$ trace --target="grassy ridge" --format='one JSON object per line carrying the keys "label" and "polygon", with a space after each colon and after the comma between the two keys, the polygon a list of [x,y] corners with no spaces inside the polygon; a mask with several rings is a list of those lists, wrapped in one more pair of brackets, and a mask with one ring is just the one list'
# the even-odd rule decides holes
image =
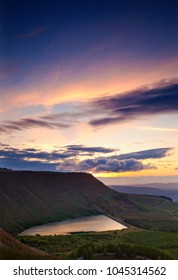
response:
{"label": "grassy ridge", "polygon": [[1,214],[0,227],[10,232],[19,232],[31,226],[64,220],[70,218],[102,213],[136,226],[145,228],[178,231],[178,225],[177,221],[178,211],[178,204],[170,201],[164,198],[139,195],[132,195],[115,192],[107,187],[91,175],[83,173],[69,173],[47,172],[7,171],[5,172],[0,172],[0,190],[1,194],[0,201],[0,212]]}

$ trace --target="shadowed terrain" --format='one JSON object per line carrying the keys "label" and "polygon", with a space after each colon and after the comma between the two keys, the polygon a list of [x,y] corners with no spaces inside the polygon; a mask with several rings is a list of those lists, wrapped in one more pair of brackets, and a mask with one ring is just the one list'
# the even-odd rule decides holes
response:
{"label": "shadowed terrain", "polygon": [[0,171],[0,190],[1,194],[0,203],[0,210],[1,214],[0,227],[10,232],[14,232],[18,233],[32,226],[57,221],[61,221],[70,218],[79,217],[96,214],[104,214],[117,220],[137,227],[166,230],[171,231],[178,231],[178,224],[177,220],[178,212],[178,204],[174,203],[166,198],[152,197],[141,195],[135,195],[119,193],[110,189],[90,174],[82,173],[69,173],[47,172],[17,171]]}
{"label": "shadowed terrain", "polygon": [[[130,186],[125,186],[119,185],[121,186],[114,185],[108,186],[112,189],[119,192],[133,194],[139,194],[157,196],[167,197],[169,198],[175,202],[178,202],[178,184],[169,184],[170,186],[170,188],[164,189],[164,184],[159,184],[160,188],[154,186],[158,184],[144,184],[146,185]],[[175,189],[171,189],[171,186],[175,187]],[[167,186],[166,183],[165,185]]]}
{"label": "shadowed terrain", "polygon": [[46,253],[40,250],[36,249],[24,244],[15,238],[11,235],[4,231],[5,230],[0,229],[0,259],[48,259],[50,258],[49,254]]}

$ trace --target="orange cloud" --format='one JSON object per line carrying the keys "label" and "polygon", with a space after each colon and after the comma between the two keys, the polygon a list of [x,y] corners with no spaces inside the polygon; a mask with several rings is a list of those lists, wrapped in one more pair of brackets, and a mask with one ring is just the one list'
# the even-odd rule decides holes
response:
{"label": "orange cloud", "polygon": [[167,61],[163,63],[161,62],[152,68],[152,64],[145,69],[145,66],[141,65],[135,69],[134,63],[131,65],[126,65],[123,70],[122,66],[112,61],[105,61],[105,62],[88,67],[80,71],[75,71],[74,65],[66,70],[61,69],[60,65],[56,65],[53,69],[48,70],[46,65],[45,68],[45,73],[40,74],[39,81],[33,82],[34,79],[39,76],[40,68],[37,69],[31,72],[24,83],[19,86],[9,88],[4,91],[1,98],[1,106],[3,110],[22,107],[33,105],[37,106],[38,105],[50,106],[70,101],[85,101],[91,98],[100,97],[108,94],[121,93],[138,88],[144,84],[149,84],[154,83],[163,78],[166,77],[167,79],[174,78],[175,74],[175,70],[178,65],[178,61]]}

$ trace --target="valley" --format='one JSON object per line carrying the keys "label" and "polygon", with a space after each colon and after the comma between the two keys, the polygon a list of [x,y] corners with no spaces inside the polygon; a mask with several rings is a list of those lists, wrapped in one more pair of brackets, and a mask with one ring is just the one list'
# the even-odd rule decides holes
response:
{"label": "valley", "polygon": [[[53,248],[52,244],[56,244],[56,237],[58,241],[57,250],[63,253],[63,241],[67,242],[74,239],[77,247],[88,248],[88,239],[95,244],[95,240],[99,239],[101,247],[105,249],[96,246],[97,250],[93,250],[92,259],[98,256],[101,258],[116,257],[116,251],[122,247],[123,254],[122,257],[128,257],[128,251],[137,251],[135,258],[143,257],[144,253],[148,251],[147,246],[156,231],[158,240],[162,235],[171,240],[174,234],[175,244],[178,244],[177,240],[178,234],[178,204],[165,197],[121,193],[110,189],[90,174],[84,173],[35,172],[29,171],[0,171],[0,189],[1,193],[0,204],[0,212],[1,214],[0,227],[14,238],[27,245],[34,247],[49,254],[49,258],[80,258],[84,255],[71,251],[71,255],[56,254],[54,248],[49,252],[48,248]],[[63,222],[69,219],[79,219],[83,217],[88,217],[93,216],[102,215],[125,225],[129,228],[127,229],[110,231],[97,233],[81,232],[74,232],[69,236],[53,235],[55,236],[42,236],[38,234],[34,236],[18,236],[18,234],[31,227],[57,222]],[[157,246],[155,241],[153,251],[158,250],[149,258],[177,258],[177,246],[165,247],[162,253],[159,251],[162,247]],[[143,240],[142,244],[137,244],[134,239],[125,240],[128,233],[131,238],[137,233],[144,237],[137,240]],[[6,248],[5,242],[1,240],[1,247]],[[7,258],[7,253],[4,248],[4,258]],[[65,246],[66,253],[70,251]],[[89,248],[83,251],[91,251]],[[109,252],[105,257],[105,251]],[[148,233],[147,238],[143,236]],[[41,246],[44,242],[45,247]],[[131,250],[130,246],[135,248]]]}

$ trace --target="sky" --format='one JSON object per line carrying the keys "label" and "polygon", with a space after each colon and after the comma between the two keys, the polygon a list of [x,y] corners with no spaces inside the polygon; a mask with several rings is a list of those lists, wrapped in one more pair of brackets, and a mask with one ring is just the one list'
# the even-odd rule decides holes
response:
{"label": "sky", "polygon": [[18,170],[40,170],[64,172],[88,172],[106,182],[119,184],[119,181],[141,179],[142,183],[157,182],[178,182],[178,25],[178,0],[172,0],[118,1],[90,0],[57,1],[53,0],[18,0],[14,1],[2,0],[0,4],[0,167]]}

